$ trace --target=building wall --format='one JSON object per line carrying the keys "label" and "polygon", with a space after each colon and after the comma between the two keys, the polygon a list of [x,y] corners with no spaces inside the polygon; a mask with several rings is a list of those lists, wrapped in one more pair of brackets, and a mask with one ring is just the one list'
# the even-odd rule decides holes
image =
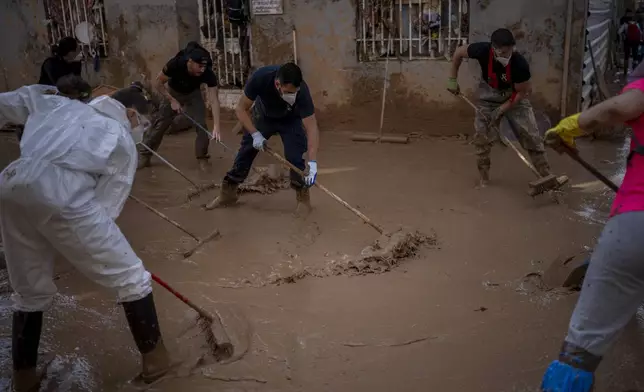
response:
{"label": "building wall", "polygon": [[46,37],[46,26],[41,21],[45,20],[45,15],[41,0],[6,0],[0,2],[0,43],[0,88],[4,91],[17,88],[25,84],[33,83],[39,77],[39,71],[34,64],[40,64],[49,50]]}
{"label": "building wall", "polygon": [[[298,59],[318,106],[323,109],[335,109],[365,105],[378,106],[383,83],[384,63],[358,63],[356,53],[356,0],[284,0],[284,15],[259,15],[254,17],[252,29],[252,58],[254,66],[285,62],[293,58],[292,28],[297,30]],[[531,63],[535,105],[553,117],[557,117],[561,101],[561,84],[563,72],[563,54],[566,19],[566,0],[470,0],[470,26],[471,42],[488,40],[492,31],[500,27],[507,27],[514,31],[518,40],[518,50],[524,54]],[[463,112],[462,104],[444,89],[451,65],[448,61],[429,60],[403,61],[393,60],[389,65],[391,80],[391,111],[403,117],[419,116],[421,121],[436,118],[437,110],[449,116],[451,111],[458,115]],[[480,67],[471,61],[462,67],[460,75],[461,88],[467,93],[473,93],[480,77]],[[575,65],[571,64],[572,79],[580,81]],[[573,0],[583,5],[585,0]]]}
{"label": "building wall", "polygon": [[[284,0],[284,15],[254,16],[251,29],[251,55],[253,67],[293,60],[293,28],[297,31],[298,61],[312,90],[317,107],[341,119],[361,109],[366,113],[363,120],[373,126],[377,126],[381,99],[385,62],[358,63],[356,53],[356,0]],[[199,38],[197,0],[105,0],[110,57],[101,61],[100,70],[95,72],[91,63],[84,69],[84,76],[93,84],[102,83],[121,86],[134,80],[148,80],[156,75],[168,59],[190,40]],[[560,107],[566,8],[566,0],[470,0],[470,28],[472,41],[487,40],[492,30],[503,26],[511,28],[518,37],[518,48],[531,61],[534,89],[533,101],[536,107],[556,118]],[[422,125],[431,120],[441,134],[450,133],[449,125],[436,124],[436,119],[471,118],[472,110],[444,89],[451,64],[447,61],[433,60],[408,61],[395,59],[389,62],[390,87],[387,93],[387,120],[406,128],[400,119],[414,119]],[[44,9],[41,0],[7,0],[0,3],[0,33],[13,39],[0,41],[0,87],[11,89],[37,81],[41,63],[48,55]],[[569,68],[568,107],[575,106],[579,95],[581,60],[583,53],[582,38],[572,43],[573,56]],[[470,94],[474,92],[481,71],[474,61],[462,66],[460,78],[462,90]],[[573,0],[575,4],[575,23],[572,36],[583,37],[586,0]]]}
{"label": "building wall", "polygon": [[[105,0],[106,32],[109,38],[109,58],[101,59],[99,71],[95,71],[92,63],[84,67],[83,76],[92,84],[104,83],[116,86],[121,86],[135,80],[148,80],[159,72],[167,60],[190,40],[199,40],[197,9],[197,0]],[[46,19],[42,0],[7,0],[0,2],[0,35],[13,38],[0,41],[0,63],[4,76],[0,78],[0,85],[4,90],[17,88],[25,84],[37,82],[42,62],[49,54],[46,25],[41,22]]]}

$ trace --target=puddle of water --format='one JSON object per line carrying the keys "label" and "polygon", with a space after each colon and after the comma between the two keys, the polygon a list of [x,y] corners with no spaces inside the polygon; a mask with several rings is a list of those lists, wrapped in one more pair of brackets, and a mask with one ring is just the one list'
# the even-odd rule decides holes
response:
{"label": "puddle of water", "polygon": [[[578,207],[574,210],[575,214],[581,217],[584,222],[595,224],[605,224],[607,220],[613,198],[614,198],[614,192],[606,187],[598,181],[593,181],[583,184],[579,184],[576,188],[585,194],[582,201]],[[609,178],[616,184],[620,186],[625,175],[626,167],[626,158],[630,150],[630,138],[627,138],[621,146],[616,150],[616,157],[611,169],[612,173],[606,173]],[[594,147],[598,149],[603,147],[598,145]],[[610,145],[606,148],[613,148]]]}

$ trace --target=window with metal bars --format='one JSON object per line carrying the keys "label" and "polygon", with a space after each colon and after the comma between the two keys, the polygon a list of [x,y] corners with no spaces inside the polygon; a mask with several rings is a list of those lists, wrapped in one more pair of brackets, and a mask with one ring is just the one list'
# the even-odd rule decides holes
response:
{"label": "window with metal bars", "polygon": [[46,17],[46,21],[48,28],[49,44],[52,46],[58,43],[61,38],[68,36],[75,37],[84,53],[92,57],[107,57],[108,51],[108,38],[106,27],[105,11],[103,0],[44,0],[44,4]]}
{"label": "window with metal bars", "polygon": [[456,47],[467,43],[469,32],[469,0],[358,0],[357,45],[358,60],[362,62],[378,61],[387,58],[398,58],[404,60],[439,59],[450,59]]}
{"label": "window with metal bars", "polygon": [[[243,88],[250,70],[250,38],[247,20],[235,20],[236,14],[231,14],[231,4],[229,0],[198,0],[201,37],[201,45],[209,51],[213,60],[213,69],[218,77],[220,87],[239,89]],[[242,13],[249,14],[246,8]],[[244,2],[244,8],[248,3]]]}

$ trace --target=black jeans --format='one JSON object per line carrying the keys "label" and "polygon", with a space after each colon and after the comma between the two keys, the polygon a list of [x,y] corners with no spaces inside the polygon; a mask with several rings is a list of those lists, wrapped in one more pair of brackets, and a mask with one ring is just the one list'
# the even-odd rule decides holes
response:
{"label": "black jeans", "polygon": [[633,43],[629,42],[624,42],[624,51],[625,55],[624,62],[624,74],[626,75],[628,72],[628,64],[629,58],[632,58],[632,69],[634,70],[639,63],[640,59],[639,57],[640,42]]}
{"label": "black jeans", "polygon": [[[277,133],[281,137],[284,149],[285,159],[304,172],[305,167],[305,161],[303,156],[307,149],[307,139],[303,124],[300,118],[285,120],[270,120],[254,113],[253,118],[256,127],[267,140]],[[253,137],[247,132],[245,132],[241,142],[240,148],[236,156],[233,167],[225,176],[225,181],[234,184],[241,184],[247,177],[258,152],[253,146]],[[291,186],[296,189],[304,188],[304,182],[303,177],[291,170],[290,174]]]}
{"label": "black jeans", "polygon": [[[177,113],[172,110],[169,100],[163,100],[156,115],[152,126],[145,134],[142,142],[156,152],[160,146],[164,136],[171,126]],[[206,111],[205,105],[200,88],[188,94],[182,94],[170,89],[169,90],[170,94],[180,103],[185,113],[207,130],[206,119],[205,117]],[[197,126],[193,125],[196,132],[195,151],[195,155],[197,159],[209,159],[208,149],[210,137],[204,130]],[[152,153],[141,147],[140,152],[142,156],[150,156]]]}

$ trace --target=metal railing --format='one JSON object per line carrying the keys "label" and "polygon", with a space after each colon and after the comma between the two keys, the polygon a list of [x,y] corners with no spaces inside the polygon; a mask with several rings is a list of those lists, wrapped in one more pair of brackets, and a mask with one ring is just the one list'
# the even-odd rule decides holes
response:
{"label": "metal railing", "polygon": [[101,57],[106,57],[108,53],[108,37],[105,25],[105,13],[103,0],[44,0],[44,5],[50,45],[56,45],[61,38],[69,36],[76,38],[75,30],[81,23],[85,22],[91,27],[88,29],[94,33],[90,37],[91,41],[88,45],[79,41],[79,44],[84,53],[94,56],[97,54]]}
{"label": "metal railing", "polygon": [[609,67],[609,63],[611,47],[611,31],[614,31],[612,12],[614,7],[613,3],[607,0],[594,0],[589,2],[589,7],[586,22],[586,28],[585,32],[586,36],[582,75],[581,106],[585,110],[600,99],[599,88],[600,79],[604,78],[604,74]]}
{"label": "metal railing", "polygon": [[[467,43],[469,32],[469,0],[359,0],[357,31],[358,60],[362,62],[375,61],[393,57],[403,60],[440,59],[450,59],[456,47]],[[387,54],[389,46],[391,50]]]}
{"label": "metal railing", "polygon": [[218,77],[220,87],[242,88],[248,76],[250,65],[250,58],[248,24],[242,25],[235,25],[228,20],[225,0],[198,0],[201,37],[201,45],[210,52],[213,60],[213,68]]}

